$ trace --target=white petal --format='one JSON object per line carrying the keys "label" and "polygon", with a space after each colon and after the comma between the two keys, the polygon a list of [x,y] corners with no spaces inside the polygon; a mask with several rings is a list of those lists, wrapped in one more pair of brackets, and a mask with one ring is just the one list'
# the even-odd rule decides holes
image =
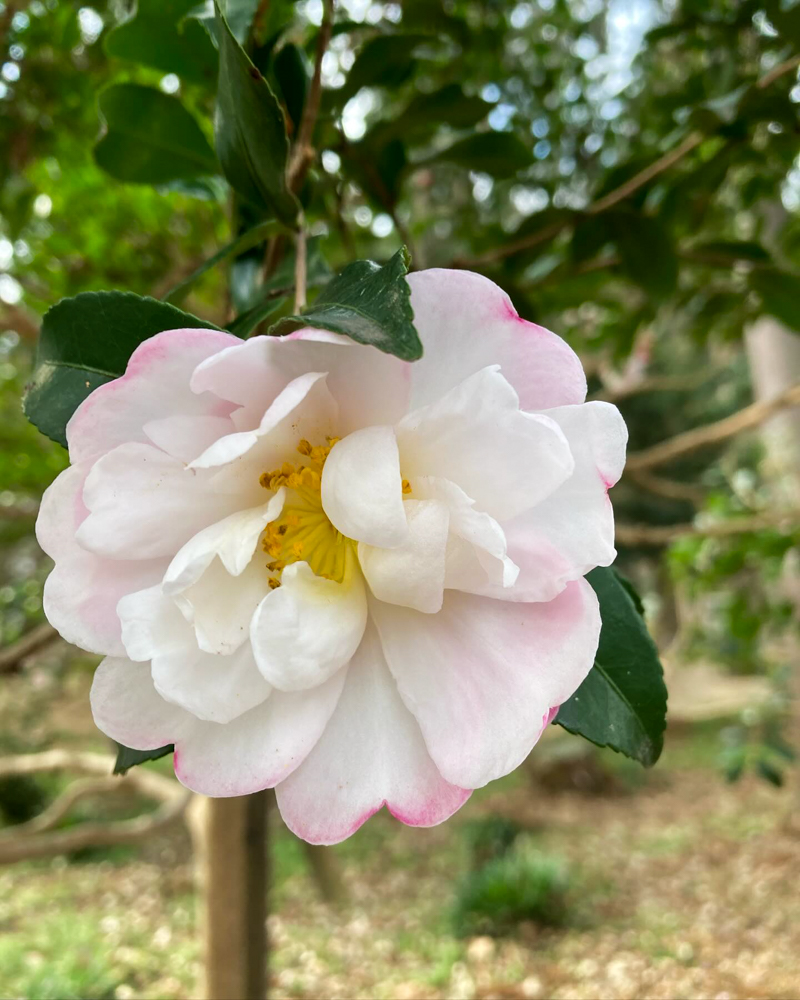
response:
{"label": "white petal", "polygon": [[456,537],[451,540],[445,586],[459,588],[459,572],[455,563],[461,561],[456,557],[462,555],[476,567],[480,581],[490,581],[504,588],[511,587],[517,579],[519,569],[507,554],[507,545],[505,533],[499,523],[489,515],[475,509],[474,502],[460,487],[448,480],[440,477],[418,477],[413,484],[414,496],[421,499],[437,499],[447,504],[450,515],[449,525],[451,534]]}
{"label": "white petal", "polygon": [[226,417],[232,409],[231,404],[209,393],[197,394],[190,390],[190,377],[193,370],[201,361],[237,342],[233,336],[224,332],[205,329],[179,329],[160,333],[143,342],[131,355],[124,375],[99,387],[87,397],[74,413],[66,428],[71,461],[76,463],[95,459],[123,443],[148,440],[143,426],[150,421],[175,414]]}
{"label": "white petal", "polygon": [[283,338],[256,337],[218,354],[200,365],[194,374],[192,384],[196,391],[209,390],[242,406],[234,418],[241,428],[255,428],[266,410],[289,381],[307,372],[328,372],[327,385],[340,409],[338,434],[346,434],[366,425],[395,423],[407,410],[411,378],[411,365],[374,348],[357,344],[348,338],[324,331],[305,329]]}
{"label": "white petal", "polygon": [[218,560],[214,560],[198,581],[173,599],[188,622],[194,626],[196,640],[200,649],[210,653],[232,654],[249,638],[251,622],[256,609],[268,591],[267,557],[255,558],[240,575],[232,577]]}
{"label": "white petal", "polygon": [[166,700],[178,705],[199,719],[220,724],[226,724],[239,717],[268,698],[272,689],[257,669],[250,644],[246,642],[234,653],[228,656],[206,653],[198,649],[193,634],[189,630],[184,647],[160,653],[152,659],[152,676],[157,691]]}
{"label": "white petal", "polygon": [[79,543],[97,554],[120,558],[140,559],[171,555],[186,541],[208,524],[219,520],[231,512],[232,498],[210,490],[206,477],[187,469],[182,463],[149,444],[132,443],[119,446],[99,460],[88,475],[83,492],[83,500],[90,512],[78,529],[76,536]]}
{"label": "white petal", "polygon": [[281,585],[266,596],[258,608],[252,622],[251,639],[258,666],[265,678],[278,689],[286,691],[304,690],[323,683],[349,661],[361,641],[367,618],[366,594],[360,574],[356,570],[345,583],[338,583],[315,575],[305,561],[289,564],[283,571]]}
{"label": "white petal", "polygon": [[165,560],[113,560],[104,558],[87,551],[78,544],[74,534],[88,513],[82,501],[82,492],[86,471],[86,466],[72,466],[61,473],[44,494],[36,526],[37,537],[42,548],[57,562],[44,585],[43,603],[47,619],[67,641],[90,652],[121,657],[125,655],[120,624],[116,611],[117,602],[124,595],[154,584],[163,575]]}
{"label": "white petal", "polygon": [[336,705],[345,679],[345,671],[341,671],[325,684],[309,692],[291,693],[275,692],[259,705],[227,724],[204,722],[164,700],[156,691],[148,666],[108,657],[98,668],[92,690],[92,708],[98,728],[127,747],[150,749],[175,743],[174,765],[177,777],[187,786],[200,793],[215,796],[245,795],[274,785],[289,775],[303,760],[318,740]]}
{"label": "white petal", "polygon": [[416,326],[424,347],[424,357],[412,365],[412,408],[434,401],[469,376],[491,364],[498,363],[520,397],[522,408],[527,411],[583,402],[586,391],[586,381],[579,358],[560,337],[520,317],[506,293],[486,277],[463,270],[429,269],[408,275]]}
{"label": "white petal", "polygon": [[303,764],[275,789],[283,820],[295,834],[316,845],[337,843],[350,835],[385,804],[393,815],[408,825],[427,827],[443,822],[465,802],[470,792],[448,784],[438,772],[425,747],[418,725],[401,701],[373,629],[369,628],[350,666],[341,699],[322,736]]}
{"label": "white petal", "polygon": [[304,436],[314,443],[324,440],[326,434],[330,434],[336,419],[337,408],[325,384],[326,373],[310,372],[291,381],[278,395],[266,411],[257,428],[228,435],[218,440],[190,464],[191,468],[211,468],[229,464],[249,452],[264,439],[269,438],[268,448],[259,450],[259,459],[265,463],[265,469],[272,463],[284,461],[294,454],[298,443]]}
{"label": "white petal", "polygon": [[126,747],[143,750],[155,749],[169,744],[180,738],[196,721],[180,708],[164,700],[155,689],[148,664],[135,663],[123,658],[108,657],[100,663],[95,673],[90,698],[94,721],[101,731]]}
{"label": "white petal", "polygon": [[404,475],[413,485],[417,476],[439,476],[453,481],[474,500],[478,508],[503,521],[530,508],[554,491],[571,474],[574,464],[567,441],[557,424],[547,416],[521,412],[516,392],[495,366],[484,369],[467,379],[441,399],[408,415],[396,428]]}
{"label": "white petal", "polygon": [[493,588],[478,591],[504,599],[519,600],[548,600],[561,591],[568,581],[578,579],[597,566],[608,566],[615,560],[613,509],[607,493],[618,479],[624,465],[627,430],[617,408],[605,402],[593,402],[582,405],[551,410],[546,414],[559,424],[566,435],[575,458],[575,470],[568,480],[536,507],[504,525],[510,554],[522,569],[514,587],[502,594]]}
{"label": "white petal", "polygon": [[225,726],[199,722],[177,743],[174,763],[176,775],[183,784],[199,793],[217,797],[243,795],[274,786],[300,765],[319,739],[338,701],[347,671],[341,670],[326,682],[308,691],[296,692],[274,691],[265,702]]}
{"label": "white petal", "polygon": [[360,543],[358,549],[359,561],[373,595],[380,600],[402,605],[427,613],[436,613],[442,606],[449,522],[448,505],[439,500],[406,500],[404,504],[408,526],[408,537],[402,545],[392,549],[378,548]]}
{"label": "white petal", "polygon": [[386,426],[372,426],[354,432],[334,445],[327,459],[322,476],[321,497],[324,510],[333,525],[345,536],[372,545],[389,548],[402,544],[408,533],[402,494],[402,484],[397,443],[393,429]]}
{"label": "white petal", "polygon": [[265,503],[257,507],[235,512],[222,520],[202,530],[185,544],[173,559],[164,577],[164,593],[176,594],[197,581],[210,565],[214,558],[218,556],[229,575],[236,576],[241,574],[253,558],[258,541],[266,525],[280,515],[285,497],[285,489],[281,488]]}
{"label": "white petal", "polygon": [[122,599],[118,609],[123,625],[123,638],[130,658],[136,660],[152,660],[152,677],[159,695],[200,719],[221,723],[228,722],[259,704],[269,695],[271,688],[257,670],[249,642],[244,640],[232,655],[211,654],[198,649],[193,629],[178,610],[172,599],[163,595],[157,586]]}
{"label": "white petal", "polygon": [[576,690],[592,666],[599,636],[600,622],[597,600],[589,584],[582,580],[572,583],[550,603],[517,604],[447,591],[442,611],[436,615],[421,615],[411,610],[372,601],[371,609],[389,666],[397,682],[401,698],[418,721],[430,754],[445,779],[460,787],[479,787],[519,766],[540,736],[551,708],[560,704]]}
{"label": "white petal", "polygon": [[143,430],[148,440],[169,455],[187,463],[197,457],[220,437],[231,433],[235,429],[229,416],[193,415],[178,414],[151,420],[144,424]]}

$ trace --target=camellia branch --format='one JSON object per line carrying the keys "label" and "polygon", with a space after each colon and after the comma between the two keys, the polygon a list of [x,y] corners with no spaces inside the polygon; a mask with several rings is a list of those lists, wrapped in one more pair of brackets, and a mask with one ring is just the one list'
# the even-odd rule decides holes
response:
{"label": "camellia branch", "polygon": [[289,185],[292,190],[298,191],[302,185],[306,173],[316,153],[312,144],[313,135],[320,108],[322,83],[322,62],[331,38],[334,18],[334,0],[323,0],[323,19],[318,33],[313,76],[297,133],[288,173]]}
{"label": "camellia branch", "polygon": [[[671,168],[698,146],[706,137],[703,132],[693,131],[682,140],[678,145],[618,187],[584,209],[586,215],[599,214],[620,203],[660,174]],[[456,259],[451,266],[469,268],[495,263],[523,250],[529,249],[554,238],[573,224],[571,218],[565,218],[527,236],[495,248],[469,259]],[[753,86],[759,89],[764,89],[786,73],[800,65],[800,56],[794,56],[765,73]]]}
{"label": "camellia branch", "polygon": [[301,212],[300,225],[295,238],[295,278],[294,301],[294,310],[297,315],[305,309],[307,297],[307,244],[304,220]]}
{"label": "camellia branch", "polygon": [[698,449],[719,443],[743,431],[759,426],[780,410],[800,404],[800,382],[772,399],[764,402],[757,402],[722,420],[685,432],[651,447],[628,455],[626,469],[629,473],[647,469],[666,463]]}
{"label": "camellia branch", "polygon": [[[3,831],[0,835],[0,864],[53,856],[90,847],[137,843],[182,818],[192,795],[176,782],[151,771],[137,769],[119,780],[109,778],[114,762],[112,758],[94,753],[53,750],[42,753],[0,758],[0,778],[64,770],[70,770],[103,776],[101,781],[79,782],[73,785],[42,814],[28,823]],[[132,791],[161,803],[160,807],[151,814],[128,820],[106,823],[87,823],[65,830],[52,831],[52,826],[61,819],[78,800],[88,795],[113,789]]]}
{"label": "camellia branch", "polygon": [[687,523],[662,526],[656,526],[644,524],[617,524],[615,530],[616,540],[619,544],[632,547],[645,546],[660,547],[686,536],[726,537],[773,528],[791,530],[796,530],[800,520],[800,510],[790,510],[746,517],[740,517],[708,524]]}
{"label": "camellia branch", "polygon": [[42,623],[32,629],[11,645],[0,650],[0,674],[13,671],[23,660],[59,639],[59,635],[53,627],[47,623]]}
{"label": "camellia branch", "polygon": [[705,490],[692,484],[664,478],[642,470],[629,473],[628,478],[642,488],[655,495],[670,499],[689,502],[697,506],[705,500]]}

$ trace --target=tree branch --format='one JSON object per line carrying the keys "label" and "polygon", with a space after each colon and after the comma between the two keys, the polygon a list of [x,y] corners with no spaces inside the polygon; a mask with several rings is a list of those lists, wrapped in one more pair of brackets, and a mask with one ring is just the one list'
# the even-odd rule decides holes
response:
{"label": "tree branch", "polygon": [[321,83],[322,62],[331,38],[334,16],[334,0],[323,0],[323,19],[318,33],[314,69],[308,96],[305,103],[293,150],[288,172],[289,187],[297,192],[302,185],[306,173],[315,155],[312,141],[321,101]]}
{"label": "tree branch", "polygon": [[780,410],[800,404],[800,382],[772,399],[764,402],[756,402],[727,418],[683,433],[641,451],[630,454],[627,459],[626,469],[629,473],[651,468],[671,461],[686,454],[704,447],[717,444],[743,431],[759,426]]}
{"label": "tree branch", "polygon": [[709,368],[692,373],[671,375],[655,375],[642,378],[632,382],[623,380],[619,384],[605,387],[587,398],[590,400],[601,400],[614,403],[635,395],[663,391],[691,391],[698,388],[717,373]]}
{"label": "tree branch", "polygon": [[737,518],[703,525],[695,523],[689,523],[661,526],[642,524],[617,524],[615,530],[617,544],[633,547],[645,546],[660,547],[686,536],[726,537],[773,528],[789,530],[796,530],[800,520],[800,510],[790,510],[781,512]]}
{"label": "tree branch", "polygon": [[15,670],[24,659],[32,655],[59,638],[59,635],[53,627],[47,623],[42,623],[32,629],[11,645],[0,650],[0,674]]}
{"label": "tree branch", "polygon": [[[27,775],[58,770],[72,770],[103,776],[102,781],[78,782],[72,786],[43,813],[29,823],[0,832],[0,864],[70,853],[87,847],[106,846],[135,843],[161,830],[182,817],[193,795],[176,782],[154,772],[141,769],[132,770],[124,778],[110,778],[114,763],[113,758],[93,753],[54,750],[36,754],[0,758],[0,777]],[[152,813],[129,820],[107,823],[86,823],[74,828],[58,831],[49,830],[79,798],[102,789],[130,790],[163,804]]]}
{"label": "tree branch", "polygon": [[705,491],[701,488],[689,483],[681,482],[657,476],[645,471],[634,471],[628,474],[627,478],[652,494],[670,499],[689,502],[698,506],[705,500]]}

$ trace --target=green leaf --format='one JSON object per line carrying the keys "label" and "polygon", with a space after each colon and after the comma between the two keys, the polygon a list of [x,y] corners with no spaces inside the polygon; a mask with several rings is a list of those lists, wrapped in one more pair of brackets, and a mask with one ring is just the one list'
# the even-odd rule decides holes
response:
{"label": "green leaf", "polygon": [[456,142],[449,147],[415,167],[438,162],[450,162],[469,170],[486,173],[495,178],[501,179],[513,177],[519,171],[529,166],[532,161],[531,150],[515,134],[504,132],[485,132],[469,136]]}
{"label": "green leaf", "polygon": [[794,332],[800,332],[800,278],[778,269],[764,269],[752,272],[749,278],[750,287],[760,295],[763,303],[764,310],[778,319]]}
{"label": "green leaf", "polygon": [[120,181],[158,185],[218,172],[218,165],[212,150],[197,122],[177,98],[152,88],[130,83],[112,85],[100,94],[98,105],[108,130],[94,148],[94,156],[98,166]]}
{"label": "green leaf", "polygon": [[243,253],[279,232],[282,227],[276,221],[272,220],[254,227],[223,247],[207,260],[188,277],[171,289],[162,299],[167,302],[176,303],[181,301],[200,278],[207,272],[219,263],[230,257]]}
{"label": "green leaf", "polygon": [[383,268],[372,261],[360,260],[350,264],[326,286],[305,314],[283,318],[269,330],[270,335],[282,336],[306,326],[316,327],[348,336],[359,343],[371,345],[410,362],[422,356],[423,349],[413,322],[413,313],[410,303],[410,291],[406,278],[409,262],[408,251],[403,246]]}
{"label": "green leaf", "polygon": [[337,95],[337,103],[343,105],[363,87],[398,87],[411,76],[416,62],[414,52],[422,43],[436,41],[429,36],[422,34],[400,34],[396,35],[381,35],[371,39],[363,45],[352,66],[345,83]]}
{"label": "green leaf", "polygon": [[691,248],[691,252],[712,258],[719,258],[719,262],[733,264],[739,261],[749,261],[755,263],[768,263],[771,259],[769,252],[759,243],[752,241],[719,240],[695,244]]}
{"label": "green leaf", "polygon": [[251,203],[291,226],[295,223],[300,206],[287,187],[286,176],[288,145],[284,115],[277,99],[259,70],[254,65],[236,40],[217,6],[218,30],[220,46],[220,66],[215,133],[218,156],[224,172],[232,187]]}
{"label": "green leaf", "polygon": [[266,319],[285,305],[289,297],[279,295],[263,299],[249,309],[237,316],[228,326],[229,332],[241,338],[246,338]]}
{"label": "green leaf", "polygon": [[299,47],[291,43],[287,43],[276,54],[273,61],[273,70],[279,95],[283,100],[289,118],[293,124],[295,134],[299,126],[309,84],[309,75],[304,54]]}
{"label": "green leaf", "polygon": [[678,262],[672,240],[660,221],[650,216],[624,211],[609,213],[609,220],[616,244],[622,259],[622,265],[629,277],[645,291],[651,300],[660,301],[670,296],[677,289],[678,271]]}
{"label": "green leaf", "polygon": [[138,0],[135,15],[111,31],[106,38],[105,47],[109,55],[147,65],[168,73],[174,73],[188,82],[214,85],[218,70],[218,58],[213,44],[201,24],[197,20],[185,17],[197,4],[197,0]]}
{"label": "green leaf", "polygon": [[760,776],[775,787],[782,787],[784,783],[784,777],[782,771],[765,759],[762,758],[756,761],[756,768]]}
{"label": "green leaf", "polygon": [[117,743],[118,751],[113,773],[117,775],[124,775],[130,768],[148,761],[156,760],[174,752],[174,745],[170,744],[159,748],[141,751],[129,748]]}
{"label": "green leaf", "polygon": [[600,746],[607,746],[650,767],[660,756],[666,724],[667,693],[657,650],[631,597],[628,588],[611,568],[597,568],[586,576],[599,600],[602,625],[594,666],[580,687],[560,708],[556,721],[566,729]]}
{"label": "green leaf", "polygon": [[66,447],[66,425],[79,404],[97,387],[122,375],[132,352],[143,341],[164,330],[183,328],[217,328],[212,324],[157,300],[123,292],[86,292],[61,301],[47,312],[43,318],[34,373],[24,401],[25,414],[41,432]]}

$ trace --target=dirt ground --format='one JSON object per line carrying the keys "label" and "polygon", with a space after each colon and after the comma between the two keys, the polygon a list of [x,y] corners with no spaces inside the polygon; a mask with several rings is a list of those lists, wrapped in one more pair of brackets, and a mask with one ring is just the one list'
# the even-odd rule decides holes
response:
{"label": "dirt ground", "polygon": [[[529,998],[717,998],[795,998],[800,996],[800,823],[797,779],[778,790],[751,776],[728,786],[720,775],[718,726],[706,724],[670,732],[664,756],[654,771],[643,774],[610,755],[602,760],[611,780],[602,795],[546,790],[525,770],[475,795],[454,820],[434,830],[411,831],[382,814],[332,853],[344,879],[346,900],[337,907],[321,902],[301,846],[273,817],[272,996],[284,998]],[[196,904],[188,836],[181,828],[138,849],[91,851],[79,858],[20,864],[0,871],[0,997],[87,999],[196,998],[200,964],[196,931]],[[523,923],[512,937],[459,939],[453,934],[451,915],[455,886],[466,870],[465,824],[496,813],[516,819],[539,849],[563,858],[571,875],[568,925],[555,931]],[[102,747],[85,715],[87,673],[78,673],[65,685],[33,676],[6,683],[0,701],[3,750],[51,746]]]}

